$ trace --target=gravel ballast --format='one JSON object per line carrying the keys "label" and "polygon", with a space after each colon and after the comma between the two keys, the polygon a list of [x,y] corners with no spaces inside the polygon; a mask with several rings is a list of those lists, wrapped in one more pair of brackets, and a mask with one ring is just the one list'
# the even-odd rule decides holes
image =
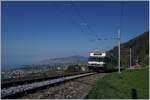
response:
{"label": "gravel ballast", "polygon": [[37,91],[33,93],[27,94],[21,97],[23,99],[84,99],[87,95],[90,89],[94,86],[96,81],[98,78],[102,78],[105,74],[106,73],[99,73],[97,74],[96,74],[84,77],[77,79],[76,79],[62,83],[58,85],[51,87],[47,87],[46,89],[40,90]]}

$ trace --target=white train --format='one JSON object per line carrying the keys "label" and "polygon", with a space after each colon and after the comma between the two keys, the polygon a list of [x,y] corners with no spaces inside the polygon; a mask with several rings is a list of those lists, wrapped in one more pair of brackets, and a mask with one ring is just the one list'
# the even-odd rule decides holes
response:
{"label": "white train", "polygon": [[90,55],[88,61],[88,68],[91,70],[99,72],[103,72],[107,69],[111,67],[112,69],[114,65],[115,67],[117,63],[116,61],[113,57],[109,55],[104,51],[92,51],[91,53],[90,51]]}
{"label": "white train", "polygon": [[102,51],[92,51],[94,52],[90,52],[90,55],[88,59],[88,66],[90,70],[99,71],[100,70],[104,70],[104,66],[105,62],[104,60],[106,56],[106,52]]}

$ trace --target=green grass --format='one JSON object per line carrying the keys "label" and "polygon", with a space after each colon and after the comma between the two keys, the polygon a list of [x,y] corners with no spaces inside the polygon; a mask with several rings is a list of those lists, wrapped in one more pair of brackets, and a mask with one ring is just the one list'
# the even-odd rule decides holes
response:
{"label": "green grass", "polygon": [[132,98],[134,94],[132,90],[132,89],[136,89],[137,98],[142,99],[148,99],[149,97],[149,69],[147,68],[145,69],[127,70],[124,71],[120,74],[116,73],[112,73],[107,75],[101,79],[98,80],[95,87],[89,92],[88,98],[91,99],[123,99],[132,99]]}

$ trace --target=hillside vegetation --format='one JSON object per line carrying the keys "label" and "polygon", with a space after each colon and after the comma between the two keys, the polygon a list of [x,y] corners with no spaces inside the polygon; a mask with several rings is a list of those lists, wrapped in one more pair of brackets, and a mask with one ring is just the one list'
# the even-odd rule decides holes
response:
{"label": "hillside vegetation", "polygon": [[[121,65],[127,67],[129,66],[129,57],[130,59],[129,52],[130,54],[129,50],[131,47],[132,51],[132,65],[135,65],[137,60],[138,62],[141,66],[144,66],[149,64],[149,32],[144,32],[143,34],[133,39],[132,39],[125,43],[121,44]],[[117,57],[118,55],[118,47],[114,47],[113,49],[109,51],[112,55],[113,53],[113,56]]]}

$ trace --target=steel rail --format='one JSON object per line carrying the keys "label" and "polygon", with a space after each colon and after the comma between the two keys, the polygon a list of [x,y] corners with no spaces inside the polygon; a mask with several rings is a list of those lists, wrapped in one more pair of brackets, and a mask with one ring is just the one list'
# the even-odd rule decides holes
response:
{"label": "steel rail", "polygon": [[[1,85],[1,89],[5,88],[9,88],[9,87],[21,85],[25,84],[29,84],[30,83],[43,81],[47,80],[54,79],[62,77],[62,74],[58,74],[54,76],[42,77],[41,77],[30,79],[23,79],[17,80],[19,79],[7,81],[2,81]],[[72,73],[64,74],[63,77],[66,76],[71,76],[81,74],[87,73],[92,71],[88,71],[86,72],[82,72]]]}
{"label": "steel rail", "polygon": [[40,82],[37,82],[29,84],[20,85],[12,87],[10,87],[6,89],[2,89],[1,92],[1,98],[9,98],[9,96],[15,95],[15,94],[27,91],[31,91],[30,90],[42,87],[47,86],[54,84],[59,83],[70,80],[86,76],[95,74],[95,72],[91,72],[89,73],[81,74],[79,75],[67,76],[55,79],[48,80]]}

